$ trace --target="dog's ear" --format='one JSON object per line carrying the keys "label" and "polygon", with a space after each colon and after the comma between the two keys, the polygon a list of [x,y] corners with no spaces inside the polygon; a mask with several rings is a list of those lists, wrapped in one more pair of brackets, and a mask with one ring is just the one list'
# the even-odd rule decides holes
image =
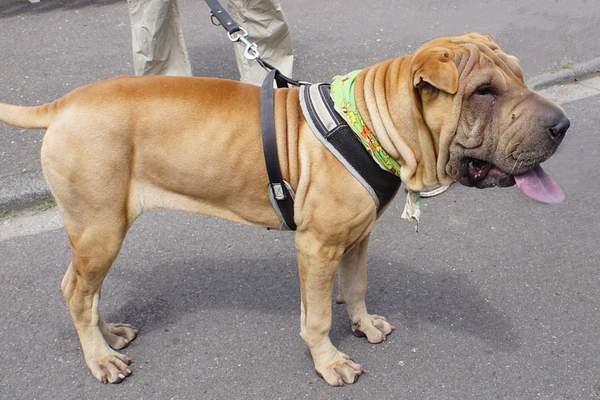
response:
{"label": "dog's ear", "polygon": [[450,51],[447,48],[435,47],[425,49],[417,53],[414,57],[411,68],[412,72],[413,85],[416,89],[423,81],[434,87],[446,93],[453,94],[457,93],[459,82],[459,72]]}

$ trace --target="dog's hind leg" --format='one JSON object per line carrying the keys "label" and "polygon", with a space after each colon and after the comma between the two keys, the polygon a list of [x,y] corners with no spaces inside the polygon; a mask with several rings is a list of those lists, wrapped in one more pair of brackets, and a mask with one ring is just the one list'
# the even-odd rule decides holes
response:
{"label": "dog's hind leg", "polygon": [[107,325],[99,318],[98,305],[102,283],[119,251],[123,239],[125,235],[126,227],[106,224],[89,224],[81,228],[69,223],[69,216],[65,215],[65,226],[71,242],[73,254],[71,263],[61,283],[61,288],[67,304],[80,340],[85,360],[93,375],[102,382],[118,383],[131,373],[128,367],[131,361],[128,357],[117,352],[110,348],[101,331],[101,327]]}
{"label": "dog's hind leg", "polygon": [[113,350],[125,347],[135,336],[137,330],[129,325],[123,324],[109,325],[99,317],[98,305],[102,283],[119,251],[127,230],[142,210],[131,193],[133,148],[128,136],[122,133],[129,127],[125,125],[126,117],[117,123],[105,120],[107,112],[90,119],[84,108],[74,108],[69,118],[59,119],[47,130],[42,147],[41,156],[43,170],[62,216],[72,250],[72,260],[62,281],[61,288],[78,334],[86,362],[93,375],[102,382],[117,383],[131,373],[128,367],[129,358]]}
{"label": "dog's hind leg", "polygon": [[[109,346],[116,350],[124,349],[130,342],[134,340],[140,329],[130,324],[120,323],[107,323],[98,315],[98,325]],[[64,292],[69,281],[72,280],[72,265],[71,263],[63,279],[61,286],[62,291]]]}
{"label": "dog's hind leg", "polygon": [[340,274],[339,285],[343,298],[346,304],[348,313],[352,323],[352,330],[358,336],[366,336],[369,343],[380,343],[391,333],[394,328],[384,317],[368,313],[365,301],[367,290],[367,257],[368,237],[344,254],[340,267],[339,276]]}

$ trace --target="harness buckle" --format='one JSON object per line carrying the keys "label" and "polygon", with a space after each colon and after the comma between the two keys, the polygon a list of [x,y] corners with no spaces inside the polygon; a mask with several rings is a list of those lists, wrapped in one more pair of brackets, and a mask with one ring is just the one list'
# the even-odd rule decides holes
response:
{"label": "harness buckle", "polygon": [[248,35],[248,33],[246,29],[240,26],[239,28],[240,29],[230,33],[228,32],[227,34],[230,40],[230,41],[235,42],[239,41],[242,37],[246,38]]}
{"label": "harness buckle", "polygon": [[274,196],[276,200],[284,200],[285,198],[285,194],[283,190],[283,187],[281,183],[274,183],[270,186],[272,186]]}

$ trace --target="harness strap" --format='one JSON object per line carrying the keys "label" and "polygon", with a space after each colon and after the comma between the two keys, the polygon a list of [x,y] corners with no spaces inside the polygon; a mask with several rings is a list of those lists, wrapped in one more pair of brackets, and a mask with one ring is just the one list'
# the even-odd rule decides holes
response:
{"label": "harness strap", "polygon": [[290,185],[284,180],[281,171],[278,157],[274,109],[274,95],[273,82],[277,82],[277,87],[287,87],[287,82],[281,78],[278,70],[272,69],[267,75],[262,85],[260,98],[261,102],[261,112],[263,148],[268,177],[269,177],[269,195],[280,218],[289,230],[296,230],[296,225],[294,221],[294,203],[293,192]]}
{"label": "harness strap", "polygon": [[211,11],[211,21],[216,25],[221,25],[228,33],[229,39],[233,42],[242,43],[245,47],[244,56],[249,60],[256,60],[268,73],[262,84],[260,98],[263,148],[267,172],[269,179],[268,193],[274,208],[282,224],[282,229],[296,230],[296,225],[294,221],[294,193],[289,183],[284,180],[281,173],[277,150],[274,108],[274,98],[273,81],[278,88],[305,85],[309,82],[298,81],[284,75],[261,57],[257,44],[249,40],[249,36],[247,30],[232,19],[230,15],[218,0],[205,0]]}

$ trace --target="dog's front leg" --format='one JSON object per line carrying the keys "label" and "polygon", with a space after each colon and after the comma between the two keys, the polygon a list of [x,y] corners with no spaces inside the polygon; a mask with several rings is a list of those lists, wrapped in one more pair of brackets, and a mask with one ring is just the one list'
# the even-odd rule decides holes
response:
{"label": "dog's front leg", "polygon": [[331,342],[329,336],[332,320],[332,291],[334,278],[345,248],[337,246],[335,240],[330,242],[318,239],[312,232],[299,232],[296,236],[301,292],[301,335],[309,347],[316,370],[328,384],[335,386],[354,383],[363,370],[359,364],[355,363],[345,354],[337,350]]}
{"label": "dog's front leg", "polygon": [[367,259],[368,237],[366,237],[343,256],[340,268],[340,278],[339,285],[342,297],[347,306],[347,310],[352,323],[352,330],[360,336],[366,336],[369,343],[380,343],[391,333],[394,328],[384,317],[377,315],[368,313],[365,301],[367,290]]}

